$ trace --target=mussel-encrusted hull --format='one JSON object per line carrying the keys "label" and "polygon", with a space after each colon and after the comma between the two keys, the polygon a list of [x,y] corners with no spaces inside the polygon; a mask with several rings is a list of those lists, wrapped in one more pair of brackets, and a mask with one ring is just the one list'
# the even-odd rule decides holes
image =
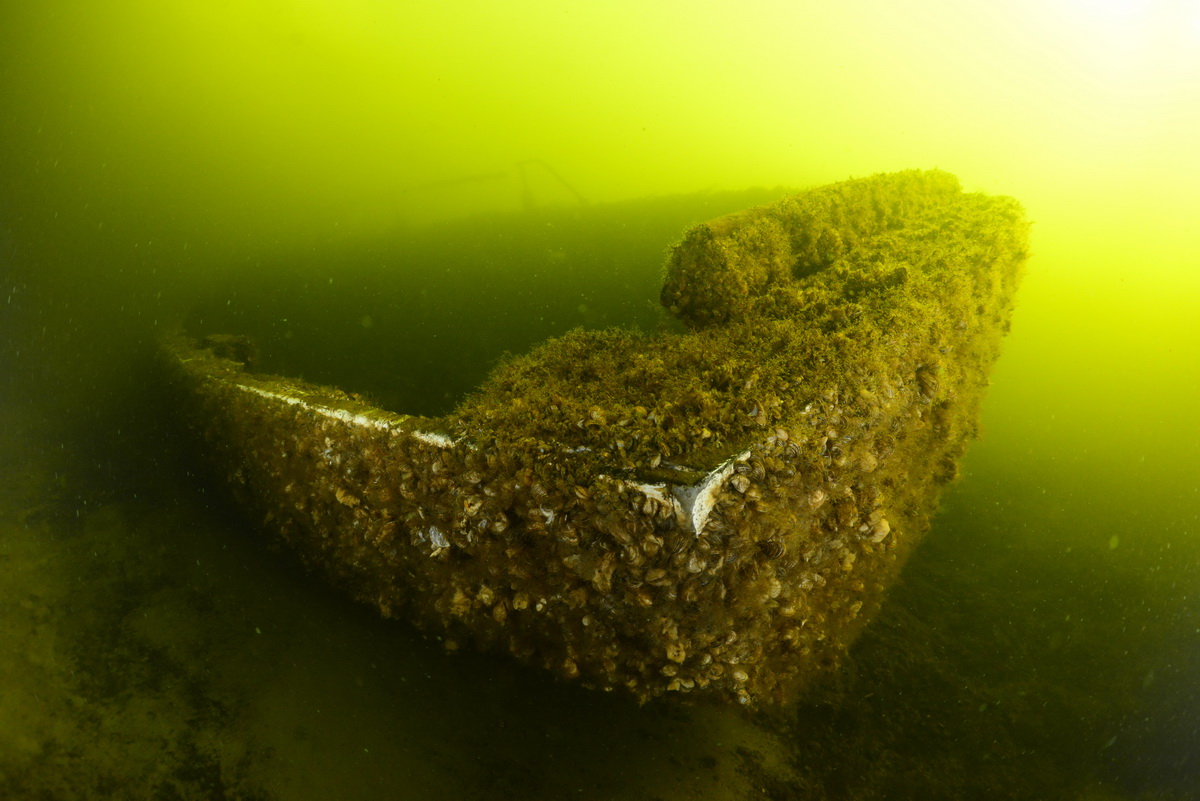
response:
{"label": "mussel-encrusted hull", "polygon": [[453,416],[433,421],[384,412],[336,390],[247,370],[248,349],[230,337],[169,339],[169,369],[215,462],[257,518],[352,596],[458,642],[495,647],[589,686],[627,690],[643,700],[675,690],[753,702],[782,700],[834,665],[875,609],[923,531],[975,428],[989,370],[998,354],[1026,251],[1027,224],[1014,200],[966,193],[944,172],[908,172],[841,183],[693,228],[673,251],[663,290],[663,303],[693,329],[686,334],[650,337],[620,331],[574,332],[504,364]]}

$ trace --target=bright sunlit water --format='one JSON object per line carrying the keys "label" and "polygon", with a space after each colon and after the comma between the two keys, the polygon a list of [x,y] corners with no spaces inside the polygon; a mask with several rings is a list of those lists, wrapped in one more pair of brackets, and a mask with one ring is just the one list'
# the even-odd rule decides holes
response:
{"label": "bright sunlit water", "polygon": [[[1200,799],[1200,148],[1200,2],[681,2],[404,4],[380,0],[13,2],[0,8],[0,799],[45,799],[1171,799]],[[578,326],[662,326],[657,299],[664,253],[688,225],[819,184],[891,170],[933,167],[957,173],[967,189],[1018,197],[1033,221],[1033,254],[975,443],[926,540],[839,676],[796,705],[769,713],[626,700],[561,684],[495,656],[454,653],[327,590],[263,540],[196,468],[154,386],[155,336],[185,316],[255,335],[278,371],[363,392],[393,410],[441,414],[481,380],[498,357]]]}

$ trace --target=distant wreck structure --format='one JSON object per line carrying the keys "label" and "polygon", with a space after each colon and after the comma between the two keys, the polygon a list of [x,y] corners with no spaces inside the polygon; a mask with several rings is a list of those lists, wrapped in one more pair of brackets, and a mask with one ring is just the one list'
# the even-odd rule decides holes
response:
{"label": "distant wreck structure", "polygon": [[590,687],[629,692],[642,701],[675,692],[752,704],[785,702],[838,662],[883,598],[923,533],[977,425],[989,370],[999,355],[1027,250],[1028,225],[1017,201],[964,191],[950,173],[912,171],[841,182],[696,226],[674,248],[666,267],[661,303],[688,326],[686,333],[647,335],[619,330],[569,332],[503,364],[449,417],[430,419],[384,411],[336,389],[252,371],[253,344],[234,336],[173,335],[164,344],[166,370],[205,449],[255,519],[351,596],[457,644],[496,649]]}

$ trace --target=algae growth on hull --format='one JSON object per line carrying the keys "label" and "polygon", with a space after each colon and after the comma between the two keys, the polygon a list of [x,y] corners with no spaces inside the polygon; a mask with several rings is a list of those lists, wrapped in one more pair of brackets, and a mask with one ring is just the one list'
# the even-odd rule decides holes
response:
{"label": "algae growth on hull", "polygon": [[627,690],[642,700],[674,691],[700,693],[747,703],[784,700],[837,662],[882,598],[921,533],[975,428],[989,370],[1007,325],[1026,248],[1027,224],[1014,200],[963,193],[953,175],[915,171],[844,182],[695,227],[672,251],[662,301],[691,331],[650,337],[623,331],[573,332],[507,362],[451,416],[428,420],[385,412],[334,389],[247,372],[246,354],[223,340],[175,337],[165,350],[195,425],[242,500],[309,563],[359,599],[448,637],[501,649],[591,687]]}

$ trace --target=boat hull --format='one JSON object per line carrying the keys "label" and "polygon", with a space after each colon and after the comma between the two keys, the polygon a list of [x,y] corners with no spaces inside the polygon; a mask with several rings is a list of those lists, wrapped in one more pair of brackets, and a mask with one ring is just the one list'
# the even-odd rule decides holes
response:
{"label": "boat hull", "polygon": [[451,416],[431,420],[387,412],[334,388],[252,372],[252,349],[238,338],[173,335],[165,344],[167,371],[209,456],[257,521],[301,555],[306,563],[356,598],[443,637],[446,643],[498,649],[592,687],[626,691],[643,700],[675,692],[753,703],[786,701],[837,664],[884,597],[922,535],[976,428],[988,375],[1006,331],[1027,247],[1027,222],[1011,199],[963,193],[952,175],[912,171],[837,184],[693,228],[671,252],[661,299],[690,331],[651,337],[624,332],[573,332],[506,363]]}

